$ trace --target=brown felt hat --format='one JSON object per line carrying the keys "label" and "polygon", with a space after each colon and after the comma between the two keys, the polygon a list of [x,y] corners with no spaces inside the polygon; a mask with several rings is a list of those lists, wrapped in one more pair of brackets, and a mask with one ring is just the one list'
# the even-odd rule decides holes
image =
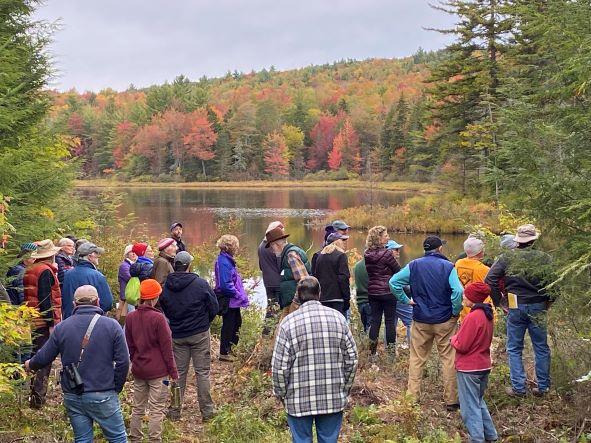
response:
{"label": "brown felt hat", "polygon": [[286,234],[282,227],[277,227],[267,232],[265,236],[266,242],[265,248],[269,248],[271,244],[275,241],[289,237],[289,234]]}
{"label": "brown felt hat", "polygon": [[51,240],[47,239],[35,243],[37,244],[37,249],[31,253],[31,258],[35,259],[39,259],[48,258],[56,255],[61,249],[61,248],[55,246]]}

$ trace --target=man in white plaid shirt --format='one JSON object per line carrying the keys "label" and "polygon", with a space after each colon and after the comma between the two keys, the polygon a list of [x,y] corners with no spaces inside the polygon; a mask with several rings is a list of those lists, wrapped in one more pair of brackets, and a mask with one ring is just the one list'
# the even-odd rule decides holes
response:
{"label": "man in white plaid shirt", "polygon": [[353,383],[358,362],[357,348],[345,319],[338,311],[324,306],[319,302],[320,286],[317,279],[313,277],[304,277],[298,282],[297,294],[302,305],[298,310],[288,315],[281,323],[274,350],[272,364],[273,385],[274,393],[283,403],[288,414],[288,422],[294,443],[312,442],[312,424],[316,422],[316,430],[319,443],[337,442],[342,422],[343,411],[347,403],[347,398]]}

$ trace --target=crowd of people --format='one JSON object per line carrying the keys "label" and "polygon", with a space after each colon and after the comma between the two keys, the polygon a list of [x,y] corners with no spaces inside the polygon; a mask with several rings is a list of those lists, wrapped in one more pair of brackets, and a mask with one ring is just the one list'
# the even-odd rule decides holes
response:
{"label": "crowd of people", "polygon": [[[387,365],[395,360],[399,348],[410,349],[407,392],[420,403],[423,371],[434,344],[442,364],[444,404],[449,412],[459,409],[471,442],[495,441],[499,438],[484,398],[492,363],[490,351],[494,323],[502,311],[507,317],[507,346],[511,384],[507,389],[509,396],[526,396],[526,376],[522,360],[525,332],[529,333],[533,345],[537,386],[530,390],[535,395],[545,395],[550,387],[550,350],[547,343],[546,312],[553,298],[545,289],[547,282],[518,267],[523,263],[550,263],[550,256],[533,246],[540,234],[530,223],[500,238],[502,252],[496,257],[487,257],[482,233],[471,234],[464,243],[464,254],[454,262],[444,255],[445,240],[429,235],[423,242],[424,255],[402,266],[400,251],[405,246],[391,239],[385,226],[369,228],[363,258],[354,265],[352,281],[347,252],[350,227],[339,219],[326,227],[323,246],[310,260],[305,249],[291,243],[284,226],[279,220],[270,224],[257,251],[267,298],[266,323],[262,334],[274,338],[272,365],[273,392],[285,407],[293,442],[311,442],[314,423],[319,442],[337,442],[358,363],[357,347],[350,328],[352,298],[356,303],[363,331],[368,335],[371,364],[377,364],[381,324],[385,324],[384,349]],[[216,415],[211,393],[211,322],[219,315],[222,319],[218,360],[225,362],[233,361],[242,323],[241,310],[249,306],[249,298],[236,264],[240,243],[235,235],[222,235],[216,244],[220,252],[213,266],[213,285],[192,271],[193,259],[182,239],[183,225],[175,221],[170,228],[171,235],[157,242],[158,256],[148,243],[126,245],[118,272],[119,294],[115,301],[105,276],[97,269],[104,249],[87,240],[66,236],[56,243],[46,240],[22,244],[17,264],[8,270],[6,300],[16,305],[25,304],[40,312],[33,324],[32,352],[19,355],[27,371],[34,371],[30,388],[29,407],[43,408],[52,364],[59,354],[62,367],[60,382],[76,442],[93,442],[93,422],[97,422],[109,442],[143,441],[142,423],[148,409],[148,441],[161,442],[163,419],[177,420],[181,417],[190,363],[195,371],[198,404],[203,422]],[[125,385],[130,367],[133,380],[133,404],[128,434],[123,419],[118,395]],[[405,339],[397,345],[397,326],[399,318],[406,329]]]}

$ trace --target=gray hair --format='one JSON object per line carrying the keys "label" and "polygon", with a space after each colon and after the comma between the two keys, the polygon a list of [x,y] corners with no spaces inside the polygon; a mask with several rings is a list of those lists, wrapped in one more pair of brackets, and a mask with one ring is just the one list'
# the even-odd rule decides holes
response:
{"label": "gray hair", "polygon": [[59,240],[57,245],[58,247],[62,247],[66,245],[75,246],[75,243],[72,239],[65,237]]}
{"label": "gray hair", "polygon": [[311,276],[307,276],[300,279],[297,285],[297,289],[296,289],[299,300],[302,304],[308,301],[316,300],[316,301],[320,299],[321,288],[319,282],[316,277]]}

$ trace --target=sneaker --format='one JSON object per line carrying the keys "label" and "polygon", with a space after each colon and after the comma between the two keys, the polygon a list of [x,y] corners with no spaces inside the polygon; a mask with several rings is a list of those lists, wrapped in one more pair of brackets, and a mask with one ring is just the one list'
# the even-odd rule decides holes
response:
{"label": "sneaker", "polygon": [[446,406],[446,410],[449,412],[454,412],[460,409],[460,405],[459,403],[455,403],[453,404],[447,404]]}
{"label": "sneaker", "polygon": [[541,397],[545,396],[549,391],[548,389],[544,390],[542,390],[536,387],[535,387],[531,389],[531,391],[534,396]]}
{"label": "sneaker", "polygon": [[224,355],[225,354],[220,354],[219,359],[220,361],[227,362],[232,362],[234,361],[234,357],[228,354]]}
{"label": "sneaker", "polygon": [[506,394],[511,397],[519,397],[521,398],[526,396],[526,393],[524,392],[520,392],[516,391],[511,387],[507,387],[505,390]]}

